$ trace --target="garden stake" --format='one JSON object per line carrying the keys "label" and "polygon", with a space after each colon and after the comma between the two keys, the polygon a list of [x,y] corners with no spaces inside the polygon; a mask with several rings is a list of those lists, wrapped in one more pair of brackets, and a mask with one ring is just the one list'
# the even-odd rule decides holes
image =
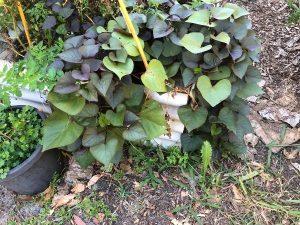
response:
{"label": "garden stake", "polygon": [[28,43],[30,47],[31,45],[31,41],[29,33],[29,31],[26,19],[23,11],[22,6],[20,2],[21,1],[17,1],[17,6],[21,19],[25,32],[25,33],[27,40]]}
{"label": "garden stake", "polygon": [[120,7],[121,12],[124,18],[124,19],[129,31],[132,35],[137,46],[139,52],[143,61],[144,65],[147,70],[148,67],[148,63],[145,54],[143,50],[143,48],[135,31],[134,27],[130,18],[128,12],[126,8],[126,6],[123,0],[118,0]]}

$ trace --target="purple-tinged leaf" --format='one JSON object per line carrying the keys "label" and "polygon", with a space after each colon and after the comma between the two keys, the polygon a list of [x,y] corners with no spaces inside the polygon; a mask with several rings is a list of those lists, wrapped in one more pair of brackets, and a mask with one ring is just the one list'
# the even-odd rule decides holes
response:
{"label": "purple-tinged leaf", "polygon": [[81,72],[84,73],[90,73],[91,72],[91,68],[90,68],[89,64],[84,64],[86,63],[82,64],[81,68]]}
{"label": "purple-tinged leaf", "polygon": [[73,48],[69,49],[59,54],[59,57],[63,60],[67,62],[74,63],[80,63],[82,60],[82,56],[78,49],[76,48]]}
{"label": "purple-tinged leaf", "polygon": [[80,85],[75,83],[77,82],[76,81],[72,76],[71,72],[67,72],[59,79],[55,87],[54,86],[54,90],[56,93],[63,94],[67,94],[75,92],[79,90],[80,89]]}
{"label": "purple-tinged leaf", "polygon": [[50,29],[56,25],[57,21],[55,17],[53,16],[48,16],[45,20],[42,27],[43,30],[47,30]]}
{"label": "purple-tinged leaf", "polygon": [[84,81],[89,80],[89,73],[82,73],[81,71],[77,70],[73,70],[72,72],[72,76],[74,79]]}
{"label": "purple-tinged leaf", "polygon": [[67,39],[64,43],[64,49],[66,50],[71,48],[75,48],[79,47],[82,43],[84,39],[84,36],[82,35],[78,36],[75,36]]}
{"label": "purple-tinged leaf", "polygon": [[84,59],[83,62],[84,63],[89,65],[91,70],[91,71],[95,72],[99,70],[101,66],[101,60],[91,58],[89,59]]}
{"label": "purple-tinged leaf", "polygon": [[156,24],[153,30],[153,35],[155,39],[158,38],[164,37],[168,35],[174,31],[174,28],[169,26],[165,21],[161,20],[156,20]]}
{"label": "purple-tinged leaf", "polygon": [[230,50],[230,54],[233,60],[235,60],[241,57],[243,53],[243,51],[240,45],[236,45]]}
{"label": "purple-tinged leaf", "polygon": [[80,47],[79,46],[79,51],[81,55],[85,58],[89,58],[97,56],[96,55],[99,51],[99,45],[84,45]]}

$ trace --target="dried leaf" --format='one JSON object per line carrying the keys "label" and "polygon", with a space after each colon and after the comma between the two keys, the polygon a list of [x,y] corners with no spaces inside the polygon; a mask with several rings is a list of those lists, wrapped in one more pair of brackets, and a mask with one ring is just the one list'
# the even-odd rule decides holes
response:
{"label": "dried leaf", "polygon": [[47,201],[53,198],[54,194],[54,189],[50,186],[43,192],[44,198],[44,200]]}
{"label": "dried leaf", "polygon": [[85,189],[86,188],[84,184],[80,183],[78,183],[72,188],[71,192],[75,194],[83,192]]}
{"label": "dried leaf", "polygon": [[76,195],[74,194],[67,194],[69,195],[58,196],[54,197],[52,202],[52,206],[54,210],[55,209],[58,208],[67,204],[72,200],[74,199]]}
{"label": "dried leaf", "polygon": [[101,174],[96,174],[98,175],[94,175],[89,181],[87,185],[88,189],[89,188],[95,184],[96,184],[99,179],[105,175]]}
{"label": "dried leaf", "polygon": [[239,190],[234,184],[231,185],[232,191],[234,195],[235,200],[239,200],[239,201],[244,199],[244,196],[243,195]]}
{"label": "dried leaf", "polygon": [[73,216],[73,221],[75,224],[76,225],[86,225],[86,224],[81,218],[76,215]]}

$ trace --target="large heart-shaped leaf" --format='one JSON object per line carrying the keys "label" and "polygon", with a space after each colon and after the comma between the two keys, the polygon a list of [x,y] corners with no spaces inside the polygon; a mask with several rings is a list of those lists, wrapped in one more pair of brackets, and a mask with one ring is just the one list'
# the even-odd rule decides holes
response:
{"label": "large heart-shaped leaf", "polygon": [[57,82],[55,88],[54,86],[54,90],[56,93],[63,94],[69,94],[77,91],[80,89],[80,85],[76,83],[76,80],[72,77],[72,73],[70,72],[66,72]]}
{"label": "large heart-shaped leaf", "polygon": [[82,138],[82,145],[86,147],[91,147],[99,144],[105,141],[105,133],[104,131],[100,131],[95,127],[88,127],[85,131]]}
{"label": "large heart-shaped leaf", "polygon": [[206,75],[199,77],[198,81],[197,82],[197,87],[199,90],[203,98],[213,107],[217,105],[221,102],[229,97],[231,92],[231,84],[229,80],[225,79],[218,81],[213,87],[210,80]]}
{"label": "large heart-shaped leaf", "polygon": [[217,25],[214,23],[210,23],[209,18],[210,20],[210,14],[209,10],[205,9],[202,9],[195,12],[190,16],[186,22],[200,25],[205,26],[211,27],[215,27]]}
{"label": "large heart-shaped leaf", "polygon": [[208,76],[210,79],[211,80],[219,80],[230,77],[231,73],[231,71],[229,67],[225,66],[221,66],[217,68],[215,68],[217,69],[213,71],[208,74]]}
{"label": "large heart-shaped leaf", "polygon": [[143,100],[144,98],[144,87],[145,86],[136,84],[132,84],[124,87],[124,91],[126,92],[126,99],[125,104],[130,107],[139,106]]}
{"label": "large heart-shaped leaf", "polygon": [[[113,32],[111,36],[119,40],[122,44],[122,45],[125,49],[128,55],[135,57],[139,55],[139,51],[138,50],[135,42],[132,36],[127,36],[127,35],[115,32]],[[140,42],[142,46],[143,49],[144,47],[144,41],[141,39],[139,39]]]}
{"label": "large heart-shaped leaf", "polygon": [[100,93],[104,96],[106,96],[108,90],[112,82],[113,74],[109,72],[105,72],[101,74],[101,80],[98,75],[99,74],[92,74],[91,79],[92,84],[93,84]]}
{"label": "large heart-shaped leaf", "polygon": [[203,143],[203,139],[198,135],[191,135],[187,133],[183,133],[181,136],[181,143],[183,151],[188,152],[196,151],[200,149]]}
{"label": "large heart-shaped leaf", "polygon": [[230,38],[229,36],[226,32],[222,32],[220,33],[216,36],[211,35],[211,38],[217,41],[225,43],[226,43],[228,46],[230,42]]}
{"label": "large heart-shaped leaf", "polygon": [[97,102],[98,100],[98,95],[97,91],[95,87],[91,82],[91,80],[89,83],[80,89],[78,93],[80,93],[82,97],[83,97],[88,101],[93,102]]}
{"label": "large heart-shaped leaf", "polygon": [[99,45],[84,45],[78,48],[79,51],[82,56],[82,57],[87,58],[95,57],[96,55],[99,51]]}
{"label": "large heart-shaped leaf", "polygon": [[242,83],[244,84],[240,85],[239,89],[236,94],[237,94],[238,97],[245,99],[251,96],[253,96],[260,95],[264,93],[262,89],[255,83]]}
{"label": "large heart-shaped leaf", "polygon": [[42,140],[43,150],[44,151],[55,148],[57,148],[69,145],[73,143],[79,138],[83,131],[83,127],[79,125],[70,118],[67,114],[62,112],[63,111],[54,111],[46,120],[43,129],[43,136]]}
{"label": "large heart-shaped leaf", "polygon": [[245,59],[245,60],[238,62],[232,65],[232,70],[236,76],[238,76],[241,80],[245,75],[248,67],[251,63],[251,60],[248,58]]}
{"label": "large heart-shaped leaf", "polygon": [[125,130],[123,133],[123,138],[128,141],[137,142],[139,142],[145,140],[147,136],[145,132],[145,131],[141,125],[139,123],[129,127],[129,129]]}
{"label": "large heart-shaped leaf", "polygon": [[248,65],[250,66],[248,67],[246,72],[245,79],[247,83],[257,83],[261,81],[261,74],[259,70],[253,66],[252,65]]}
{"label": "large heart-shaped leaf", "polygon": [[152,60],[151,60],[148,67],[146,71],[141,77],[141,79],[143,83],[146,87],[152,91],[159,92],[166,92],[167,90],[167,88],[165,82],[168,78],[166,74],[165,70],[162,64],[159,60],[154,59]]}
{"label": "large heart-shaped leaf", "polygon": [[90,153],[94,156],[96,160],[107,166],[111,163],[117,163],[121,158],[122,153],[122,149],[124,141],[123,138],[112,131],[108,131],[105,140],[105,142],[94,146],[90,148]]}
{"label": "large heart-shaped leaf", "polygon": [[174,31],[174,28],[169,26],[166,22],[160,19],[156,19],[155,24],[153,31],[153,35],[155,39],[164,37],[168,35]]}
{"label": "large heart-shaped leaf", "polygon": [[125,62],[126,63],[121,63],[112,61],[107,55],[103,60],[103,64],[104,64],[106,68],[115,73],[120,79],[124,76],[132,73],[134,66],[134,64],[131,58],[127,58]]}
{"label": "large heart-shaped leaf", "polygon": [[170,15],[174,15],[182,19],[184,19],[190,16],[192,12],[192,11],[185,6],[177,3],[178,4],[174,4],[170,9],[169,13]]}
{"label": "large heart-shaped leaf", "polygon": [[202,47],[202,44],[204,40],[204,36],[202,33],[198,32],[190,32],[192,33],[185,34],[181,40],[180,39],[180,44],[189,51],[195,54],[201,53],[207,51],[211,49],[213,47],[210,45],[208,45],[204,47]]}
{"label": "large heart-shaped leaf", "polygon": [[165,119],[165,115],[161,105],[157,102],[153,100],[146,100],[144,104],[140,113],[140,117],[141,123],[147,135],[147,139],[150,140],[159,136],[166,133],[166,127],[167,125]]}
{"label": "large heart-shaped leaf", "polygon": [[52,92],[50,92],[48,96],[48,100],[57,108],[69,114],[70,115],[75,115],[82,111],[82,110],[85,105],[85,99],[81,96],[79,96],[75,94],[70,94],[62,95]]}
{"label": "large heart-shaped leaf", "polygon": [[189,132],[202,126],[205,122],[207,118],[208,114],[208,112],[206,108],[205,107],[201,107],[197,109],[193,110],[190,106],[183,106],[178,109],[178,114],[181,121],[185,126]]}
{"label": "large heart-shaped leaf", "polygon": [[80,52],[77,48],[71,48],[63,52],[58,55],[61,59],[67,62],[74,63],[80,63],[82,60],[82,56]]}
{"label": "large heart-shaped leaf", "polygon": [[81,168],[85,169],[86,168],[91,165],[95,162],[95,158],[92,155],[89,150],[83,149],[85,150],[80,150],[74,153],[74,157],[76,161],[77,161]]}
{"label": "large heart-shaped leaf", "polygon": [[211,11],[213,18],[214,18],[218,20],[224,20],[229,18],[234,12],[234,10],[229,8],[218,7],[214,7],[214,9],[213,7]]}
{"label": "large heart-shaped leaf", "polygon": [[228,129],[236,134],[237,127],[236,126],[236,119],[233,111],[228,107],[224,107],[220,110],[218,118],[219,119],[221,123],[225,124]]}
{"label": "large heart-shaped leaf", "polygon": [[233,9],[234,11],[233,15],[234,19],[237,19],[243,16],[245,16],[249,14],[249,12],[247,12],[247,10],[235,4],[230,3],[226,3],[224,6],[224,7]]}
{"label": "large heart-shaped leaf", "polygon": [[106,115],[105,115],[108,121],[114,126],[123,126],[125,114],[126,109],[124,105],[122,104],[117,106],[116,112],[114,112],[111,110],[106,111]]}
{"label": "large heart-shaped leaf", "polygon": [[151,46],[152,55],[156,58],[158,59],[161,54],[163,50],[163,43],[160,41],[156,41],[158,40],[154,41],[152,45]]}
{"label": "large heart-shaped leaf", "polygon": [[99,107],[95,104],[91,103],[87,104],[86,104],[84,108],[77,114],[75,115],[78,117],[83,117],[85,118],[89,117],[93,117],[97,115],[99,111]]}

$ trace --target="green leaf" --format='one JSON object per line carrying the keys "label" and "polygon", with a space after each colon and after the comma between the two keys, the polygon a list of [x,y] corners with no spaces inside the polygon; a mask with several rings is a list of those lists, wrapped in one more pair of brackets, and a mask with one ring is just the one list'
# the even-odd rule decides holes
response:
{"label": "green leaf", "polygon": [[189,23],[197,24],[199,25],[211,27],[215,27],[217,25],[214,23],[210,23],[209,18],[210,20],[210,14],[209,10],[205,9],[202,9],[195,12],[190,16],[186,22]]}
{"label": "green leaf", "polygon": [[185,68],[183,72],[182,73],[182,78],[184,86],[185,87],[186,87],[194,82],[195,75],[194,74],[193,70],[189,69],[190,68]]}
{"label": "green leaf", "polygon": [[117,106],[116,112],[114,112],[111,110],[106,111],[106,117],[109,122],[114,126],[123,126],[125,113],[126,109],[126,107],[122,104]]}
{"label": "green leaf", "polygon": [[246,58],[246,59],[240,62],[236,63],[232,65],[232,69],[235,75],[239,77],[241,80],[245,75],[248,67],[251,63],[251,62],[249,58]]}
{"label": "green leaf", "polygon": [[208,141],[204,141],[201,149],[202,168],[202,174],[206,174],[207,170],[211,163],[212,159],[212,149],[211,145]]}
{"label": "green leaf", "polygon": [[264,93],[262,89],[255,83],[243,83],[239,88],[239,89],[236,94],[237,94],[238,97],[245,99],[251,96],[255,96],[260,95]]}
{"label": "green leaf", "polygon": [[80,150],[82,151],[78,151],[74,153],[74,157],[75,159],[82,168],[84,169],[91,165],[95,162],[95,158],[93,156],[90,152],[91,151],[84,150]]}
{"label": "green leaf", "polygon": [[166,72],[167,76],[170,78],[176,75],[180,67],[181,63],[180,62],[176,62],[171,65],[167,67]]}
{"label": "green leaf", "polygon": [[97,115],[99,111],[99,107],[95,104],[91,103],[90,104],[86,104],[84,108],[77,114],[76,115],[76,116],[81,117],[93,117]]}
{"label": "green leaf", "polygon": [[230,133],[229,136],[229,142],[227,142],[223,143],[225,148],[230,152],[234,154],[241,155],[241,154],[245,154],[247,151],[247,147],[244,142],[244,141],[237,138],[237,136],[232,133]]}
{"label": "green leaf", "polygon": [[208,112],[206,108],[205,107],[201,107],[195,110],[194,110],[189,106],[183,106],[178,109],[178,114],[181,121],[185,126],[189,132],[202,126],[205,122],[207,118],[208,114]]}
{"label": "green leaf", "polygon": [[65,113],[61,111],[54,111],[45,121],[45,123],[43,129],[43,136],[42,140],[43,150],[44,151],[69,145],[73,143],[79,138],[83,131],[83,127],[79,125],[75,122]]}
{"label": "green leaf", "polygon": [[137,142],[139,142],[145,140],[147,137],[147,135],[145,131],[141,125],[142,124],[136,124],[134,125],[129,127],[127,130],[123,131],[123,138],[128,141]]}
{"label": "green leaf", "polygon": [[77,92],[79,93],[88,101],[93,102],[97,102],[98,100],[98,94],[96,89],[94,85],[90,82],[85,86],[83,87]]}
{"label": "green leaf", "polygon": [[104,96],[106,96],[108,90],[112,82],[113,74],[109,72],[105,72],[101,74],[101,80],[98,75],[94,73],[91,76],[91,81],[92,83],[100,93]]}
{"label": "green leaf", "polygon": [[105,141],[105,132],[104,132],[100,130],[100,131],[95,127],[88,127],[85,131],[82,138],[82,145],[85,147],[91,147],[99,144]]}
{"label": "green leaf", "polygon": [[132,85],[125,86],[125,88],[127,92],[126,100],[125,102],[126,106],[130,107],[139,106],[143,100],[144,98],[144,86],[142,85],[134,84],[130,84]]}
{"label": "green leaf", "polygon": [[180,39],[180,44],[185,48],[192,53],[196,54],[204,52],[209,50],[213,47],[210,45],[208,45],[204,47],[202,47],[202,44],[204,40],[204,36],[202,33],[198,32],[190,32],[192,33],[185,34],[181,40]]}
{"label": "green leaf", "polygon": [[181,52],[182,48],[182,47],[179,46],[172,43],[171,41],[165,40],[163,46],[163,50],[162,55],[166,57],[176,56],[177,55]]}
{"label": "green leaf", "polygon": [[159,136],[166,133],[166,127],[167,125],[165,119],[165,115],[161,105],[157,102],[153,100],[146,100],[144,104],[140,113],[140,117],[141,123],[147,135],[147,139],[150,140]]}
{"label": "green leaf", "polygon": [[113,61],[123,63],[125,63],[127,58],[127,54],[125,50],[123,49],[119,50],[115,51],[117,52],[110,52],[109,54],[109,58]]}
{"label": "green leaf", "polygon": [[191,135],[186,133],[182,133],[184,134],[181,134],[181,143],[183,150],[183,151],[187,152],[198,151],[203,143],[203,142],[202,138],[198,135]]}
{"label": "green leaf", "polygon": [[236,134],[237,129],[236,126],[236,119],[234,113],[231,109],[227,107],[224,107],[220,110],[218,118],[220,121],[220,122],[224,124],[228,129]]}
{"label": "green leaf", "polygon": [[218,81],[213,87],[210,80],[206,75],[199,77],[198,81],[197,82],[197,87],[199,90],[203,98],[213,107],[217,105],[221,102],[229,97],[231,92],[231,84],[229,80],[225,79]]}
{"label": "green leaf", "polygon": [[124,139],[113,131],[109,130],[111,131],[108,131],[105,139],[105,142],[94,146],[90,148],[90,151],[96,160],[107,166],[111,163],[117,163],[121,158],[123,145],[124,143]]}
{"label": "green leaf", "polygon": [[69,94],[61,95],[54,92],[50,92],[48,96],[48,100],[57,108],[65,112],[70,115],[75,115],[79,113],[83,108],[85,105],[85,100],[82,96],[78,96],[75,94]]}
{"label": "green leaf", "polygon": [[[124,47],[126,51],[129,56],[133,56],[134,57],[139,56],[139,52],[137,48],[136,44],[132,36],[130,36],[116,32],[113,32],[112,35],[112,37],[116,38],[121,42],[123,47]],[[142,46],[143,49],[144,47],[144,42],[143,40],[139,38],[139,40]]]}
{"label": "green leaf", "polygon": [[230,42],[230,38],[229,36],[226,32],[222,32],[220,33],[216,36],[211,35],[211,38],[215,40],[220,42],[225,43],[226,43],[228,46]]}
{"label": "green leaf", "polygon": [[159,92],[166,92],[167,90],[167,88],[165,82],[168,78],[166,74],[165,70],[162,64],[159,60],[154,59],[150,61],[149,66],[145,73],[141,76],[141,79],[143,83],[146,87],[152,91]]}
{"label": "green leaf", "polygon": [[261,81],[261,74],[259,70],[253,66],[252,65],[248,65],[250,66],[248,67],[246,72],[245,79],[247,83],[257,83]]}
{"label": "green leaf", "polygon": [[208,74],[208,76],[210,79],[211,80],[219,80],[230,77],[231,73],[231,71],[229,67],[225,66],[221,66],[216,69],[218,70],[213,71]]}
{"label": "green leaf", "polygon": [[234,10],[229,8],[218,7],[214,7],[214,9],[213,7],[211,11],[213,18],[214,18],[218,20],[224,20],[229,18],[234,12]]}
{"label": "green leaf", "polygon": [[151,46],[151,50],[153,54],[154,57],[158,59],[161,54],[163,50],[163,43],[160,41],[155,40]]}
{"label": "green leaf", "polygon": [[234,19],[237,19],[243,16],[245,16],[249,14],[249,12],[245,9],[235,4],[230,3],[226,3],[224,6],[224,7],[233,9],[234,11],[233,15]]}
{"label": "green leaf", "polygon": [[131,58],[127,58],[125,62],[126,63],[121,63],[112,61],[107,55],[105,58],[104,56],[103,62],[104,66],[108,69],[116,74],[120,79],[124,76],[132,73],[134,66],[134,64]]}

